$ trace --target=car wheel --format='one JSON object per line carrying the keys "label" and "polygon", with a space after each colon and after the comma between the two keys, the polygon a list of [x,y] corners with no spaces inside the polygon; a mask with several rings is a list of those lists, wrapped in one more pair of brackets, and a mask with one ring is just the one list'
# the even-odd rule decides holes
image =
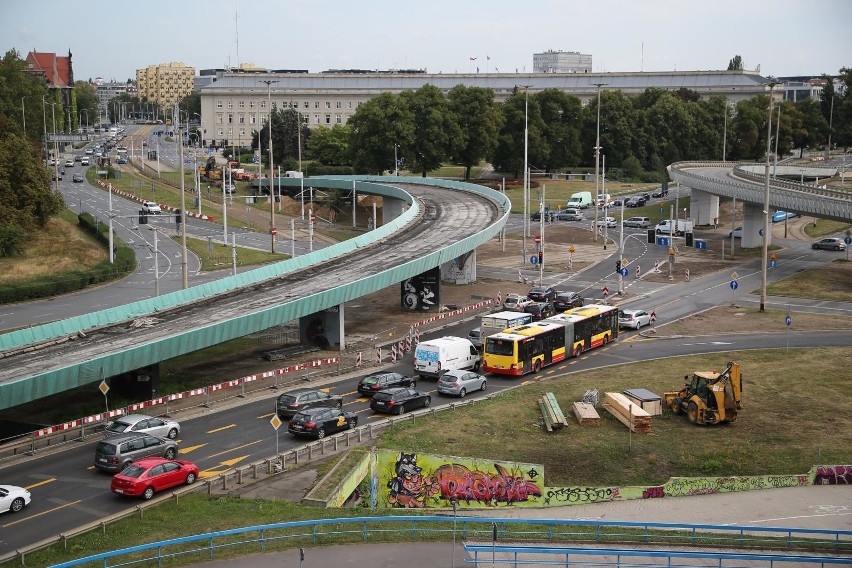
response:
{"label": "car wheel", "polygon": [[153,487],[148,486],[145,490],[142,496],[144,500],[150,500],[154,495],[154,491]]}
{"label": "car wheel", "polygon": [[460,398],[464,398],[466,395],[466,390],[465,388],[461,388],[459,392],[459,396]]}
{"label": "car wheel", "polygon": [[474,363],[473,369],[476,373],[477,372],[480,370],[481,365],[481,361],[478,361]]}
{"label": "car wheel", "polygon": [[349,429],[355,429],[357,425],[357,419],[358,418],[354,417],[349,419],[348,424]]}
{"label": "car wheel", "polygon": [[338,400],[335,406],[335,408],[337,408],[338,410],[342,409],[342,400]]}
{"label": "car wheel", "polygon": [[397,414],[400,415],[404,414],[406,410],[404,405],[400,405],[398,409],[397,410]]}
{"label": "car wheel", "polygon": [[486,392],[487,385],[487,381],[483,380],[481,386],[480,390],[484,392],[485,390]]}
{"label": "car wheel", "polygon": [[316,435],[317,439],[321,439],[325,437],[326,433],[324,427],[323,429],[322,427],[317,430]]}
{"label": "car wheel", "polygon": [[21,511],[24,507],[24,499],[19,497],[13,500],[9,510],[14,513]]}
{"label": "car wheel", "polygon": [[195,473],[191,472],[187,475],[186,480],[186,485],[190,485],[194,483],[196,479],[196,477]]}
{"label": "car wheel", "polygon": [[423,407],[426,408],[427,408],[430,406],[431,402],[431,397],[427,397],[425,400]]}
{"label": "car wheel", "polygon": [[176,449],[174,448],[171,448],[167,449],[164,455],[165,459],[169,459],[170,460],[175,458],[177,453]]}
{"label": "car wheel", "polygon": [[412,380],[410,386],[410,388],[416,388],[416,381]]}
{"label": "car wheel", "polygon": [[812,247],[812,248],[816,250],[817,249],[819,248],[817,244],[813,244]]}
{"label": "car wheel", "polygon": [[169,439],[173,439],[177,438],[178,432],[177,428],[173,428],[168,432],[167,436]]}

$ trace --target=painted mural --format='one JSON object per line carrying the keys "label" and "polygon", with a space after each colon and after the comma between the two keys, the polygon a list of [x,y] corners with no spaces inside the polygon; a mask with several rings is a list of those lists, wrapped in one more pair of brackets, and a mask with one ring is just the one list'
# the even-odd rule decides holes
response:
{"label": "painted mural", "polygon": [[541,465],[508,462],[497,463],[487,460],[379,450],[377,461],[377,503],[379,507],[411,508],[450,507],[453,501],[464,508],[482,508],[508,506],[541,506],[543,493],[543,469]]}

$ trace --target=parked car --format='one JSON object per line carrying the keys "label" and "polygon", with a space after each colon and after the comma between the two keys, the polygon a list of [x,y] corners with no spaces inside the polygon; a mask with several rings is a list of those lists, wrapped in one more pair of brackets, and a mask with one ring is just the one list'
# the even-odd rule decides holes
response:
{"label": "parked car", "polygon": [[373,397],[370,404],[371,409],[377,412],[401,414],[413,409],[430,407],[431,401],[431,396],[427,393],[410,388],[399,387],[386,389],[377,392]]}
{"label": "parked car", "polygon": [[15,513],[20,511],[31,502],[31,495],[29,491],[22,487],[10,485],[0,485],[0,514],[8,511]]}
{"label": "parked car", "polygon": [[172,439],[176,439],[180,431],[180,424],[176,421],[167,416],[161,417],[155,417],[142,414],[131,414],[114,419],[105,429],[105,437],[115,436],[119,434],[136,433],[144,433],[154,436]]}
{"label": "parked car", "polygon": [[288,424],[288,432],[295,436],[311,436],[322,440],[326,435],[348,429],[354,429],[357,425],[357,415],[352,412],[344,411],[339,408],[329,408],[315,407],[296,413],[290,420]]}
{"label": "parked car", "polygon": [[72,181],[76,183],[81,182],[85,181],[84,180],[83,174],[82,174],[78,172],[73,175]]}
{"label": "parked car", "polygon": [[174,460],[158,458],[145,458],[136,461],[112,477],[111,492],[127,496],[140,496],[146,500],[151,499],[155,493],[183,484],[191,485],[196,481],[199,475],[199,469],[194,463],[184,460]]}
{"label": "parked car", "polygon": [[148,201],[143,201],[142,206],[142,211],[151,214],[161,214],[161,208],[157,203]]}
{"label": "parked car", "polygon": [[734,229],[728,233],[727,238],[742,238],[743,234],[743,226],[739,226]]}
{"label": "parked car", "polygon": [[772,220],[773,223],[784,221],[786,219],[794,218],[799,215],[796,213],[781,211],[777,211],[773,213]]}
{"label": "parked car", "polygon": [[477,391],[475,390],[485,391],[487,387],[487,382],[484,376],[474,372],[462,370],[453,370],[443,374],[439,379],[437,383],[437,392],[440,394],[447,394],[457,396],[464,398],[468,392]]}
{"label": "parked car", "polygon": [[626,227],[639,228],[650,228],[650,219],[647,217],[631,217],[623,221],[623,225]]}
{"label": "parked car", "polygon": [[407,387],[414,388],[416,385],[416,380],[412,377],[408,377],[396,372],[375,372],[364,377],[359,381],[357,389],[360,394],[373,395],[381,390],[394,387]]}
{"label": "parked car", "polygon": [[534,301],[526,296],[515,294],[509,294],[504,301],[503,304],[504,309],[511,311],[523,311],[524,307],[525,307]]}
{"label": "parked car", "polygon": [[555,299],[557,291],[554,288],[546,286],[533,287],[526,296],[535,302],[551,302]]}
{"label": "parked car", "polygon": [[552,316],[556,314],[553,304],[549,302],[535,302],[525,307],[523,312],[529,313],[533,316],[533,320],[541,320]]}
{"label": "parked car", "polygon": [[120,434],[100,441],[96,446],[94,464],[96,468],[117,473],[136,460],[147,457],[162,457],[170,460],[175,458],[178,451],[177,444],[172,440],[157,437],[146,434],[128,433],[130,434]]}
{"label": "parked car", "polygon": [[652,197],[656,198],[660,198],[665,196],[668,195],[668,189],[666,188],[661,187],[652,192]]}
{"label": "parked car", "polygon": [[284,393],[277,398],[276,405],[276,409],[277,413],[280,418],[289,418],[309,408],[327,408],[332,407],[341,409],[343,404],[342,396],[335,394],[331,394],[320,390],[308,388],[302,388]]}
{"label": "parked car", "polygon": [[623,310],[619,310],[618,316],[619,326],[623,328],[632,328],[637,330],[643,326],[650,325],[650,314],[642,310],[630,309],[625,309]]}
{"label": "parked car", "polygon": [[468,335],[468,338],[473,345],[478,349],[482,349],[482,338],[481,329],[478,327],[471,330]]}
{"label": "parked car", "polygon": [[568,208],[570,209],[563,209],[557,212],[555,216],[557,221],[579,221],[583,219],[582,212],[578,209]]}
{"label": "parked car", "polygon": [[602,217],[597,220],[597,227],[603,227],[614,228],[618,226],[617,220],[613,217]]}
{"label": "parked car", "polygon": [[823,238],[813,243],[812,246],[813,249],[821,249],[826,250],[841,251],[846,250],[847,247],[843,239],[837,238]]}
{"label": "parked car", "polygon": [[553,304],[556,311],[559,312],[565,311],[572,308],[582,306],[584,305],[584,300],[578,293],[570,291],[559,291],[557,294]]}

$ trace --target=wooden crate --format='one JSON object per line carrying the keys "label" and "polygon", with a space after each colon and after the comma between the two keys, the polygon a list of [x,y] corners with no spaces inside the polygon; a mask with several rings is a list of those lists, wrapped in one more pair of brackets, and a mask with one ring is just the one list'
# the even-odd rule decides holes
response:
{"label": "wooden crate", "polygon": [[661,396],[642,388],[623,391],[624,395],[635,404],[639,405],[645,411],[652,416],[661,416],[663,413],[663,405]]}
{"label": "wooden crate", "polygon": [[603,406],[608,411],[617,419],[633,431],[639,433],[651,433],[651,415],[621,393],[605,393]]}
{"label": "wooden crate", "polygon": [[581,425],[600,426],[600,417],[594,406],[592,404],[584,402],[575,402],[573,405],[574,414],[578,421]]}

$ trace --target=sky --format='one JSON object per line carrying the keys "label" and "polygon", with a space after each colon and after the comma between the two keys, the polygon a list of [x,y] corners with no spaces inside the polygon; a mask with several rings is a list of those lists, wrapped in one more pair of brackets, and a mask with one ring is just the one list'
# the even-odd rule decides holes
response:
{"label": "sky", "polygon": [[204,0],[90,1],[77,5],[66,0],[0,0],[0,48],[17,50],[22,57],[32,50],[73,56],[74,80],[134,80],[137,68],[179,61],[198,70],[250,64],[271,69],[297,69],[318,72],[330,69],[423,69],[430,73],[532,73],[533,54],[550,50],[592,55],[592,72],[688,71],[725,70],[733,57],[740,54],[745,69],[759,69],[762,76],[836,75],[841,67],[852,67],[852,0],[510,0]]}

